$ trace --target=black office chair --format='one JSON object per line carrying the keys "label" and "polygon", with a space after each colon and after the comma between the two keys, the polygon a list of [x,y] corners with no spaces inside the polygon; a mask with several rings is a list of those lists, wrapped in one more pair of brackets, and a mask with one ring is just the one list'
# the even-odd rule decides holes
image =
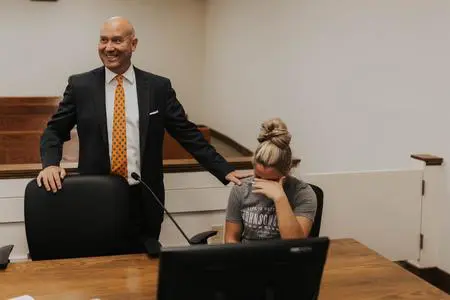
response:
{"label": "black office chair", "polygon": [[323,190],[319,187],[315,185],[311,184],[309,184],[314,191],[316,195],[317,201],[317,206],[316,213],[312,227],[310,231],[309,237],[318,237],[320,233],[321,223],[323,208],[323,201],[324,195]]}
{"label": "black office chair", "polygon": [[[36,260],[127,254],[160,251],[148,249],[157,241],[148,240],[143,243],[132,236],[132,229],[129,218],[129,191],[127,181],[121,177],[112,175],[76,175],[65,177],[63,185],[63,189],[54,194],[38,187],[35,179],[29,182],[25,191],[25,226],[30,258]],[[190,244],[206,244],[209,237],[215,235],[218,231],[206,231],[197,234],[190,239]]]}
{"label": "black office chair", "polygon": [[128,253],[130,249],[129,222],[128,183],[122,177],[114,176],[77,175],[64,178],[63,189],[54,194],[38,187],[35,179],[29,182],[25,191],[25,226],[30,258],[34,260],[112,255]]}

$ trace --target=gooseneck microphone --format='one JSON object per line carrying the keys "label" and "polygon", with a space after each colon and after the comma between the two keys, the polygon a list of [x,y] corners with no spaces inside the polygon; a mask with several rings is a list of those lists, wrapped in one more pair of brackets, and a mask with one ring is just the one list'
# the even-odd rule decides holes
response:
{"label": "gooseneck microphone", "polygon": [[[171,220],[175,225],[186,241],[191,245],[198,245],[207,244],[207,239],[217,234],[217,231],[213,230],[199,233],[189,239],[185,233],[174,219],[169,211],[165,207],[158,197],[155,194],[152,190],[141,178],[137,173],[133,172],[131,174],[132,178],[138,181],[149,191],[150,191],[156,201],[160,207],[164,209],[165,213],[168,215]],[[161,245],[160,246],[159,241],[153,240],[148,240],[145,245],[148,251],[151,256],[157,256],[159,253]]]}
{"label": "gooseneck microphone", "polygon": [[191,245],[192,245],[192,243],[185,233],[174,219],[170,213],[165,207],[160,200],[155,194],[149,186],[143,181],[142,180],[138,174],[134,172],[132,172],[131,175],[132,178],[138,181],[149,191],[150,191],[156,201],[160,207],[164,209],[165,213],[168,215],[171,220],[175,225],[179,231],[183,236],[186,241]]}

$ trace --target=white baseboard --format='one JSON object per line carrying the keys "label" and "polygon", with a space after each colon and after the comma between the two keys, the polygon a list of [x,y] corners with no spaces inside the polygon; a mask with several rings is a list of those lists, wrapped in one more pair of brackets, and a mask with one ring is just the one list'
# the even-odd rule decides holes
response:
{"label": "white baseboard", "polygon": [[20,262],[29,261],[31,260],[27,257],[29,256],[21,255],[14,255],[16,256],[11,256],[10,259],[11,262]]}

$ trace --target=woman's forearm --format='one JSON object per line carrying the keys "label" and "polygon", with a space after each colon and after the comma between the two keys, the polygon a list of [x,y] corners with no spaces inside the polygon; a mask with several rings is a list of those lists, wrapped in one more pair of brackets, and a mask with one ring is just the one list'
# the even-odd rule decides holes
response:
{"label": "woman's forearm", "polygon": [[305,233],[302,227],[299,223],[291,208],[290,204],[286,196],[283,196],[274,200],[277,215],[279,231],[282,239],[295,239],[302,238],[306,237]]}

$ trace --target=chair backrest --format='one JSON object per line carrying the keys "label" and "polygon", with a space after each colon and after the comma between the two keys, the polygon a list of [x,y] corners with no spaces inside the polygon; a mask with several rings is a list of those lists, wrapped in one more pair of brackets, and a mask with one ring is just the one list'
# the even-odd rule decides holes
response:
{"label": "chair backrest", "polygon": [[25,191],[25,226],[30,256],[32,260],[67,258],[110,255],[125,253],[128,246],[127,234],[129,227],[129,205],[128,201],[129,195],[128,183],[121,177],[111,175],[77,175],[73,176],[67,176],[64,180],[62,189],[56,193],[47,192],[44,187],[39,188],[35,179],[29,182]]}
{"label": "chair backrest", "polygon": [[323,201],[324,195],[323,190],[319,187],[315,185],[311,184],[309,184],[314,191],[316,195],[317,201],[317,208],[315,217],[309,236],[312,237],[318,237],[320,233],[322,215],[323,207]]}

